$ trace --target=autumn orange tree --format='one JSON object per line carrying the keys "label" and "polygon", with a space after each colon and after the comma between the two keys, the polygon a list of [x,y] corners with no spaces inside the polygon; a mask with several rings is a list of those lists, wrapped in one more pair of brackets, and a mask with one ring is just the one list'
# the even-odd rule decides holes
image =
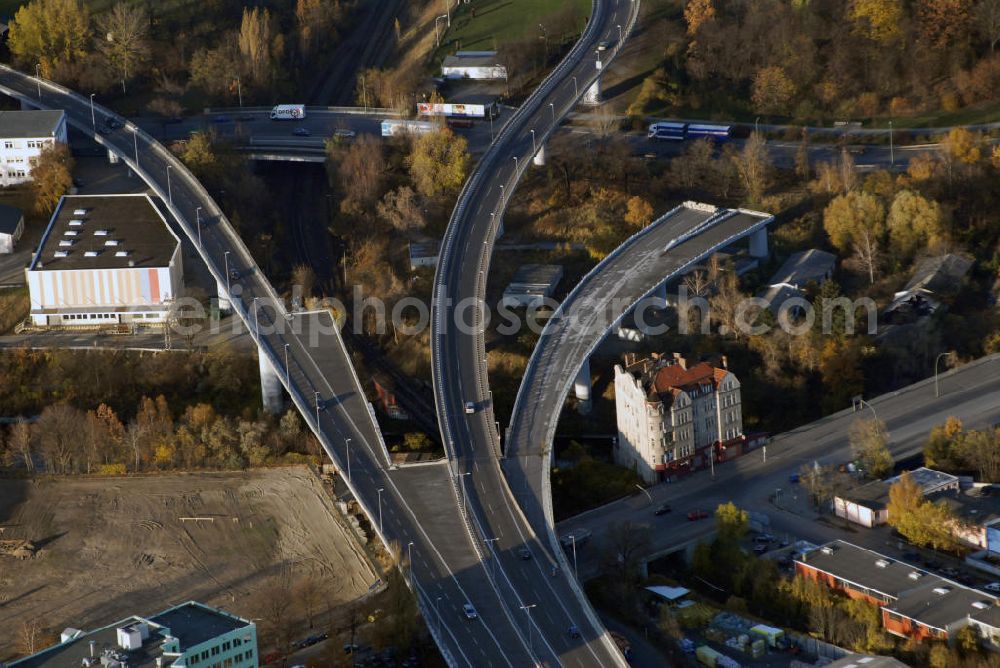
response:
{"label": "autumn orange tree", "polygon": [[67,146],[60,142],[53,142],[43,147],[38,156],[31,159],[32,188],[34,196],[34,207],[36,211],[46,214],[51,214],[55,209],[60,199],[72,185],[72,172],[74,161]]}

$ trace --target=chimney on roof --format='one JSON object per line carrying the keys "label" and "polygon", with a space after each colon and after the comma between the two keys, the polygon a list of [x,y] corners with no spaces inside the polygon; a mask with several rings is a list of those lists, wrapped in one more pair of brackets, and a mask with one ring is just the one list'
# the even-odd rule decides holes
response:
{"label": "chimney on roof", "polygon": [[679,353],[674,352],[673,355],[674,363],[679,365],[682,369],[687,370],[687,363],[685,358]]}
{"label": "chimney on roof", "polygon": [[93,658],[95,657],[95,652],[96,642],[92,639],[89,643],[90,657]]}
{"label": "chimney on roof", "polygon": [[623,358],[624,364],[626,368],[631,367],[636,361],[636,353],[632,352],[625,352]]}
{"label": "chimney on roof", "polygon": [[728,370],[728,359],[726,355],[722,355],[720,359],[720,364],[722,369],[724,369]]}

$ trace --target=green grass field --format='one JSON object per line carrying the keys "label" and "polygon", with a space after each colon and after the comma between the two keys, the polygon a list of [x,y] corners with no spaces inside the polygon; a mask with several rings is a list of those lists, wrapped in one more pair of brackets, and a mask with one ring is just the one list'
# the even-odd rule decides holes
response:
{"label": "green grass field", "polygon": [[[478,0],[475,5],[476,17],[472,17],[471,5],[461,4],[452,15],[451,26],[445,34],[441,44],[460,42],[462,50],[491,50],[505,43],[542,35],[538,24],[543,25],[551,42],[560,40],[566,35],[575,35],[581,31],[590,12],[591,4],[590,0]],[[574,15],[576,25],[546,25],[546,21],[558,16],[566,18],[568,11]]]}

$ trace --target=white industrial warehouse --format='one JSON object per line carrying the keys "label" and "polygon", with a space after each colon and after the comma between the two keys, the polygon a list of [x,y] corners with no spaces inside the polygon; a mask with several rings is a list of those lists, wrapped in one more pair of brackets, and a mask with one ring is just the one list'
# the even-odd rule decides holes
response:
{"label": "white industrial warehouse", "polygon": [[167,319],[173,303],[182,290],[183,273],[180,241],[149,197],[143,194],[128,195],[66,196],[61,199],[26,272],[30,295],[30,316],[34,326],[96,326],[122,324],[159,324]]}

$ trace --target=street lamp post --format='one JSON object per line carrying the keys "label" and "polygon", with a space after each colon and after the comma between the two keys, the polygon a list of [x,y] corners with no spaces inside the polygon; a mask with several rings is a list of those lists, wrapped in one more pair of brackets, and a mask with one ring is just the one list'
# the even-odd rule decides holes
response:
{"label": "street lamp post", "polygon": [[759,116],[755,118],[754,127],[754,131],[756,135],[759,131],[759,122],[760,118]]}
{"label": "street lamp post", "polygon": [[893,125],[891,119],[888,124],[889,126],[890,152],[890,162],[891,166],[894,166],[894,154],[893,131]]}
{"label": "street lamp post", "polygon": [[196,222],[197,226],[199,247],[203,247],[201,228],[201,213],[202,207],[196,207]]}
{"label": "street lamp post", "polygon": [[237,76],[236,79],[238,91],[238,96],[239,106],[242,110],[243,106],[243,103],[241,87],[241,81],[239,76]]}
{"label": "street lamp post", "polygon": [[450,4],[449,0],[444,0],[444,3],[446,8],[447,26],[450,27]]}
{"label": "street lamp post", "polygon": [[134,151],[136,169],[140,168],[139,167],[139,158],[137,140],[137,128],[133,125],[131,129],[133,135]]}
{"label": "street lamp post", "polygon": [[350,446],[351,438],[347,437],[345,442],[346,448],[346,459],[347,467],[348,481],[351,482],[351,475],[350,452]]}
{"label": "street lamp post", "polygon": [[504,185],[500,183],[500,187],[499,185],[501,195],[500,200],[501,207],[504,206]]}
{"label": "street lamp post", "polygon": [[290,389],[290,372],[288,352],[290,344],[285,342],[284,347],[285,360],[286,372],[286,386]]}
{"label": "street lamp post", "polygon": [[638,484],[634,485],[643,493],[647,496],[648,499],[650,504],[652,504],[653,500],[650,493],[645,488]]}
{"label": "street lamp post", "polygon": [[495,537],[484,540],[490,550],[491,554],[490,565],[491,563],[491,577],[494,581],[496,579],[495,570],[496,554],[495,547],[494,543],[499,540],[499,537]]}
{"label": "street lamp post", "polygon": [[550,102],[549,104],[552,116],[552,121],[553,127],[555,126],[556,122],[556,118],[554,106],[554,103]]}
{"label": "street lamp post", "polygon": [[[255,296],[252,301],[252,305],[254,320],[254,327],[257,337],[258,341],[260,340],[259,323],[258,313],[257,302],[259,298]],[[318,414],[317,412],[317,425],[318,423]]]}
{"label": "street lamp post", "polygon": [[530,132],[532,139],[533,151],[533,155],[538,152],[537,151],[536,138],[535,129],[531,129]]}
{"label": "street lamp post", "polygon": [[464,482],[463,477],[471,475],[471,471],[456,475],[458,482],[462,495],[462,505],[464,510],[468,513],[467,504],[467,498],[465,490]]}
{"label": "street lamp post", "polygon": [[172,165],[167,165],[166,172],[167,177],[168,195],[168,200],[170,205],[172,205],[172,195],[171,178],[170,174],[171,174]]}
{"label": "street lamp post", "polygon": [[572,545],[572,549],[574,565],[574,576],[578,576],[578,567],[576,545],[575,538],[575,534],[570,534],[571,541]]}
{"label": "street lamp post", "polygon": [[529,652],[533,653],[533,649],[531,623],[531,616],[530,612],[532,608],[536,607],[537,604],[532,604],[528,605],[522,605],[521,609],[525,610],[527,615],[527,628],[529,643]]}
{"label": "street lamp post", "polygon": [[378,503],[379,525],[379,533],[381,534],[383,531],[382,510],[381,495],[385,488],[377,488],[378,499]]}
{"label": "street lamp post", "polygon": [[623,29],[621,24],[617,24],[617,26],[619,33],[619,40],[617,46],[616,44],[616,49],[620,49],[622,43],[623,37]]}
{"label": "street lamp post", "polygon": [[440,636],[441,630],[441,621],[442,623],[439,607],[439,603],[444,597],[438,596],[435,601],[435,613],[437,620],[438,633]]}
{"label": "street lamp post", "polygon": [[36,62],[36,68],[35,66],[36,74],[36,82],[38,99],[41,100],[40,77],[40,64]]}
{"label": "street lamp post", "polygon": [[96,132],[96,117],[94,105],[94,101],[95,93],[91,93],[89,97],[90,97],[90,107],[92,119],[92,125],[95,132]]}
{"label": "street lamp post", "polygon": [[440,39],[439,26],[438,22],[442,19],[447,19],[446,15],[441,15],[437,17],[436,16],[434,25],[435,27],[435,34],[436,46],[440,48]]}
{"label": "street lamp post", "polygon": [[224,254],[225,276],[226,280],[227,299],[231,299],[230,273],[228,266],[228,258],[230,251],[226,250]]}
{"label": "street lamp post", "polygon": [[316,416],[317,430],[319,430],[320,420],[321,394],[318,390],[314,392],[315,398],[315,404]]}
{"label": "street lamp post", "polygon": [[579,96],[578,89],[578,84],[577,77],[573,75],[572,80],[573,78],[574,88],[574,97],[578,97]]}
{"label": "street lamp post", "polygon": [[951,356],[953,353],[953,351],[949,351],[947,352],[941,353],[937,356],[935,360],[934,375],[934,382],[935,398],[938,398],[940,395],[939,389],[938,368],[938,364],[941,358],[947,356]]}

